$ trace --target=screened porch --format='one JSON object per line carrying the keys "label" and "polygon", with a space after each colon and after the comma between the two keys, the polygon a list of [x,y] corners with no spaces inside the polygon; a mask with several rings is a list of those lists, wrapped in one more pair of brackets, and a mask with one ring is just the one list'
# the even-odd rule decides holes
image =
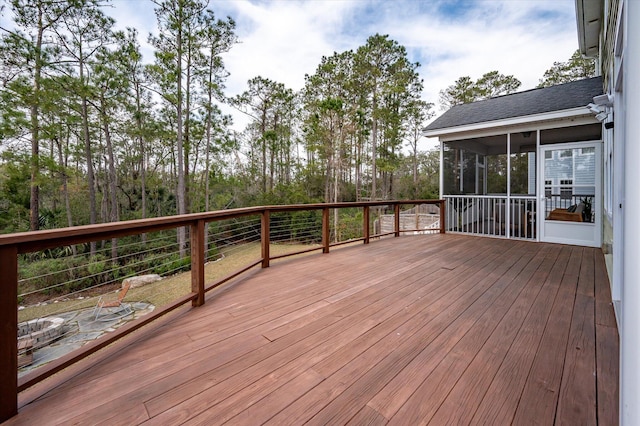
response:
{"label": "screened porch", "polygon": [[453,232],[509,238],[540,240],[541,221],[566,223],[571,222],[586,224],[595,223],[597,207],[596,174],[600,159],[596,156],[597,146],[583,145],[587,141],[599,141],[601,137],[600,124],[591,124],[553,128],[541,128],[542,124],[536,129],[470,138],[441,141],[441,197],[447,200],[447,232]]}

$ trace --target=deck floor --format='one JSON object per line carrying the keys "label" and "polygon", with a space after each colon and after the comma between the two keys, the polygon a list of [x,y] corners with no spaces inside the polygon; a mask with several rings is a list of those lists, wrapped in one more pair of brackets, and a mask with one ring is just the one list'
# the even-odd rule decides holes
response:
{"label": "deck floor", "polygon": [[393,238],[279,262],[266,270],[257,271],[210,297],[202,308],[188,308],[128,337],[122,342],[21,394],[21,412],[6,424],[248,424],[480,424],[618,424],[618,338],[602,251],[597,249],[447,234]]}

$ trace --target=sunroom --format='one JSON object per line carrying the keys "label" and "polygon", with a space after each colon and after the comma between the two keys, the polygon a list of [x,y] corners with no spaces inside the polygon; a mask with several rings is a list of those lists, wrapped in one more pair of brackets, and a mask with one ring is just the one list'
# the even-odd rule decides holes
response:
{"label": "sunroom", "polygon": [[601,241],[601,192],[602,146],[601,125],[594,112],[600,111],[593,98],[603,94],[601,77],[596,77],[545,88],[535,89],[453,107],[424,129],[425,137],[439,137],[441,151],[440,172],[440,197],[446,200],[446,217],[447,231],[489,236],[600,247]]}

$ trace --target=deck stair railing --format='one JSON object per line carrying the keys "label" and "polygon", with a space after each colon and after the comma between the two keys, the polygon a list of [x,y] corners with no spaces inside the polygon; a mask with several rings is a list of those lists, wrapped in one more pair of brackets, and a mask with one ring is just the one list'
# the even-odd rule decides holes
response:
{"label": "deck stair railing", "polygon": [[[400,226],[402,207],[428,205],[414,210],[418,212],[438,210],[441,215],[427,227],[430,232],[444,233],[446,229],[446,200],[398,200],[345,203],[264,206],[224,210],[175,216],[82,226],[60,229],[0,235],[0,336],[0,423],[18,413],[18,393],[23,391],[168,313],[189,303],[195,308],[205,303],[205,294],[258,265],[266,269],[274,259],[319,250],[327,254],[331,247],[349,243],[362,242],[367,245],[372,239],[390,235],[397,237],[402,234],[425,233],[425,229],[408,229]],[[184,227],[188,230],[187,260],[190,264],[191,290],[155,310],[118,328],[114,331],[19,377],[18,372],[18,305],[19,259],[27,254],[138,235],[150,235],[161,231],[174,230]],[[259,255],[229,274],[210,283],[205,283],[205,263],[220,258],[221,250],[210,251],[212,234],[218,248],[237,243],[259,243]],[[385,213],[393,215],[393,228],[387,232],[375,232],[373,224]],[[274,244],[285,244],[305,242],[301,250],[300,244],[291,244],[292,249],[270,253]],[[220,232],[211,234],[209,227],[216,227]]]}

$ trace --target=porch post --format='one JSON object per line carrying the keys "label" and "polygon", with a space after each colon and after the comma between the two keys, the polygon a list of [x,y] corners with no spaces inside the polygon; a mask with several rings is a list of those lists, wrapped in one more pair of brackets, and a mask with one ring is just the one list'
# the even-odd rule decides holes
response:
{"label": "porch post", "polygon": [[205,225],[203,220],[199,220],[191,225],[190,233],[191,241],[191,291],[198,295],[196,299],[192,300],[192,306],[195,307],[203,305],[205,303],[204,266],[206,258],[205,246]]}
{"label": "porch post", "polygon": [[370,224],[369,226],[370,218],[370,207],[368,206],[364,206],[363,209],[363,234],[364,244],[369,244],[370,240]]}
{"label": "porch post", "polygon": [[261,217],[261,242],[262,264],[262,268],[266,268],[269,267],[270,261],[270,214],[269,210],[263,210]]}
{"label": "porch post", "polygon": [[536,208],[535,219],[534,223],[535,229],[536,240],[541,241],[540,231],[541,233],[541,224],[545,214],[543,206],[544,189],[544,172],[543,166],[544,158],[541,158],[540,141],[540,130],[539,127],[536,131],[536,150],[535,157],[536,161],[535,174],[536,177],[535,182]]}
{"label": "porch post", "polygon": [[506,195],[505,218],[505,230],[506,238],[511,238],[511,233],[512,229],[511,224],[511,192],[510,188],[511,178],[511,148],[510,137],[511,133],[507,133],[507,182]]}
{"label": "porch post", "polygon": [[[322,213],[322,237],[323,253],[329,253],[330,249],[330,212],[328,208],[323,208]],[[337,215],[337,208],[335,213]]]}
{"label": "porch post", "polygon": [[440,140],[440,152],[439,173],[439,199],[443,199],[444,174],[444,170],[443,161],[444,157],[443,153],[444,149],[444,142]]}
{"label": "porch post", "polygon": [[0,297],[0,362],[2,366],[0,372],[0,422],[7,420],[16,414],[18,401],[17,394],[17,337],[18,333],[17,296],[18,273],[17,252],[16,246],[0,247],[0,288],[2,288],[2,297]]}
{"label": "porch post", "polygon": [[637,74],[640,64],[640,51],[639,47],[640,33],[640,1],[625,1],[626,22],[624,22],[625,39],[624,58],[624,98],[626,105],[624,109],[626,129],[619,129],[625,133],[624,178],[624,198],[622,206],[624,216],[623,271],[622,308],[620,384],[621,388],[620,409],[622,425],[640,425],[640,326],[640,263],[637,258],[640,251],[640,222],[636,213],[640,210],[640,193],[636,184],[640,181],[640,168],[637,164],[640,160],[640,90],[640,79]]}
{"label": "porch post", "polygon": [[395,238],[400,236],[400,205],[398,204],[394,204],[394,234]]}

